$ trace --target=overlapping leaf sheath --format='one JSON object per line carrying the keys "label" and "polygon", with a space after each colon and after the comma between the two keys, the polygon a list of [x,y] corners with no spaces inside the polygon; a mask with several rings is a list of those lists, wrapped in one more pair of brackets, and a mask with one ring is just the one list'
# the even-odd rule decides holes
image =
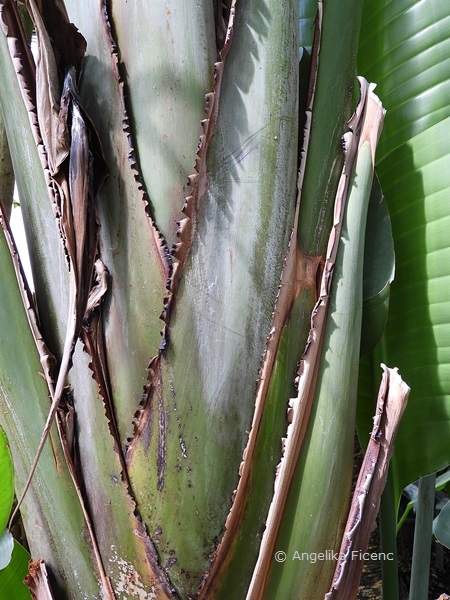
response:
{"label": "overlapping leaf sheath", "polygon": [[[38,38],[38,53],[36,79],[37,117],[47,156],[49,160],[50,180],[56,202],[55,208],[69,265],[70,279],[66,337],[54,391],[50,390],[52,405],[28,480],[18,503],[19,507],[28,487],[44,444],[61,401],[75,345],[79,336],[91,287],[98,240],[94,201],[96,190],[94,182],[94,168],[100,184],[103,178],[100,149],[93,128],[88,134],[88,126],[82,113],[78,98],[75,63],[80,70],[85,47],[85,41],[69,22],[63,5],[58,8],[56,21],[65,32],[65,43],[54,50],[44,17],[46,4],[40,13],[36,4],[31,0],[30,7]],[[61,94],[60,71],[64,71],[64,81]],[[54,33],[53,44],[58,40],[58,35]]]}
{"label": "overlapping leaf sheath", "polygon": [[[7,89],[13,99],[23,97],[29,114],[15,122],[12,110],[7,119],[32,247],[42,334],[56,359],[56,370],[30,319],[53,402],[75,491],[68,485],[60,444],[54,440],[56,467],[48,444],[41,457],[50,476],[43,486],[40,465],[23,515],[36,511],[42,524],[55,495],[64,497],[64,510],[54,511],[61,523],[72,507],[63,492],[59,471],[76,507],[67,529],[72,540],[83,530],[80,544],[56,545],[66,531],[49,522],[42,543],[31,526],[34,554],[50,556],[50,570],[61,570],[61,588],[69,566],[86,574],[86,596],[106,595],[216,598],[245,597],[259,549],[285,433],[288,398],[291,423],[250,597],[311,597],[311,574],[272,562],[273,549],[289,549],[294,538],[312,550],[341,535],[348,491],[353,436],[354,374],[359,352],[360,294],[365,207],[355,196],[348,216],[342,213],[356,146],[350,146],[333,224],[332,206],[343,163],[341,137],[350,112],[362,2],[347,0],[319,2],[315,42],[298,38],[299,0],[280,1],[108,0],[91,3],[67,0],[68,17],[62,1],[28,0],[38,36],[37,90],[34,86],[34,68],[15,20],[15,2],[2,0],[2,21],[21,92]],[[313,47],[310,93],[298,102],[298,46]],[[16,397],[20,418],[9,419],[14,442],[22,455],[21,482],[32,458],[22,443],[25,402]],[[21,394],[40,398],[39,430],[48,405],[47,388],[34,372]],[[372,175],[373,147],[363,170],[356,173],[353,188],[366,192]],[[313,306],[312,328],[300,368],[298,399],[293,381],[309,330]],[[67,588],[74,597],[84,592],[72,572]],[[304,141],[299,140],[299,104],[306,109]],[[9,386],[0,394],[5,407],[12,405]],[[104,175],[102,153],[108,166],[109,178],[99,187]],[[26,145],[39,152],[29,161]],[[36,445],[41,432],[33,431],[31,446]],[[320,577],[329,587],[328,567]],[[28,362],[36,372],[36,353]],[[297,179],[299,147],[302,167]],[[70,20],[84,33],[87,45]],[[311,390],[317,379],[321,392]]]}
{"label": "overlapping leaf sheath", "polygon": [[[271,563],[266,592],[269,598],[275,589],[289,596],[300,585],[304,597],[321,597],[327,591],[333,570],[333,561],[292,561],[296,551],[314,557],[311,552],[337,551],[347,515],[351,481],[351,466],[353,458],[353,429],[355,418],[362,307],[362,280],[365,225],[373,175],[375,149],[383,120],[383,110],[368,84],[363,79],[361,101],[349,125],[353,132],[345,135],[346,161],[338,192],[336,217],[342,209],[342,227],[334,269],[329,271],[325,268],[322,284],[331,294],[325,304],[319,299],[317,310],[313,311],[312,333],[299,369],[298,398],[290,401],[292,423],[288,429],[285,452],[276,481],[273,509],[284,497],[286,501],[282,520],[278,520],[275,512],[268,519],[268,533],[280,522],[279,534],[272,541],[272,548],[283,551],[292,559],[282,564]],[[294,455],[303,436],[302,450],[297,463],[293,469],[286,457]],[[348,185],[347,207],[340,206],[339,195]],[[309,400],[314,401],[308,426],[303,423]],[[321,315],[329,302],[326,324],[320,325]],[[331,233],[329,249],[338,242]],[[318,362],[312,360],[316,343],[318,352]],[[296,523],[296,536],[290,533],[292,521]],[[333,276],[331,288],[328,282],[330,272]],[[308,385],[316,379],[315,390]],[[265,561],[261,553],[258,567]],[[327,469],[318,468],[320,464],[327,464]],[[284,487],[289,480],[289,490]],[[271,544],[269,536],[265,544]],[[259,594],[257,586],[253,592]]]}
{"label": "overlapping leaf sheath", "polygon": [[[297,18],[296,3],[288,1],[269,8],[259,2],[236,6],[232,44],[221,68],[220,107],[213,137],[199,158],[198,199],[188,201],[191,223],[192,246],[180,278],[170,317],[167,346],[155,375],[145,414],[127,456],[132,484],[137,493],[139,505],[145,506],[145,520],[154,523],[158,547],[174,584],[192,594],[199,585],[225,520],[238,477],[238,466],[254,406],[255,382],[268,331],[294,212],[297,162]],[[175,258],[187,249],[186,229],[181,231],[181,239],[186,245],[175,252]],[[150,461],[154,468],[144,478],[143,469]],[[256,101],[262,93],[264,102]]]}
{"label": "overlapping leaf sheath", "polygon": [[[70,57],[70,34],[79,39],[79,34],[68,22],[64,10],[56,14],[51,10],[50,20],[44,23],[42,8],[32,3],[31,9],[41,38],[38,44],[38,78],[52,78],[53,86],[43,84],[38,109],[38,125],[30,91],[27,107],[32,117],[36,140],[41,144],[40,129],[45,130],[44,137],[48,146],[48,154],[42,147],[40,154],[63,241],[70,273],[69,300],[62,308],[67,322],[67,330],[55,389],[52,377],[45,372],[52,404],[38,452],[42,449],[54,415],[60,404],[76,341],[83,325],[85,339],[90,339],[92,317],[106,289],[105,269],[98,257],[97,239],[98,229],[94,204],[96,193],[105,173],[95,132],[80,104],[77,88],[78,77],[70,59],[80,66],[76,53]],[[117,489],[115,509],[122,507],[121,514],[129,519],[130,528],[126,528],[129,540],[116,538],[116,546],[107,545],[113,560],[101,555],[82,491],[74,465],[75,451],[70,442],[75,440],[72,418],[73,408],[69,406],[60,431],[62,443],[90,536],[90,542],[100,574],[102,593],[109,598],[115,597],[105,567],[116,581],[115,586],[127,589],[128,583],[116,583],[121,578],[133,577],[134,585],[143,588],[153,586],[164,598],[171,593],[164,574],[157,567],[152,546],[134,512],[135,506],[125,485],[121,482]],[[61,41],[57,31],[48,36],[46,27],[62,26],[66,38],[62,46],[54,48],[50,42]],[[8,34],[11,38],[19,21],[8,13]],[[120,444],[114,442],[119,455],[112,453],[114,467],[120,475]],[[102,338],[96,335],[94,345],[97,355],[101,355]],[[128,549],[133,553],[133,547],[141,549],[135,552],[135,563],[128,562]],[[63,89],[59,102],[53,93],[58,86],[58,81]],[[27,86],[22,85],[22,91],[32,90],[32,81],[28,79]],[[86,381],[91,381],[91,373],[85,368]],[[114,428],[106,428],[106,441]],[[108,419],[113,420],[113,411],[109,409]],[[99,384],[103,393],[104,389],[101,384],[108,381],[105,377]],[[103,543],[104,534],[100,531],[99,537]],[[17,72],[22,71],[19,62]],[[31,471],[36,467],[37,457]],[[45,97],[45,90],[51,95]],[[46,114],[45,107],[51,107]]]}

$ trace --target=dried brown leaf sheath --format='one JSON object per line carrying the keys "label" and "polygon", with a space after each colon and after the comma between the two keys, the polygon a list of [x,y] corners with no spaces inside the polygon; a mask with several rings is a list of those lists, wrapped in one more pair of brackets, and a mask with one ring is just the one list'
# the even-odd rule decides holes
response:
{"label": "dried brown leaf sheath", "polygon": [[40,558],[29,563],[29,573],[24,580],[24,584],[29,588],[31,596],[34,600],[53,600],[54,598],[50,586],[45,562]]}
{"label": "dried brown leaf sheath", "polygon": [[385,486],[389,464],[394,448],[394,442],[403,413],[406,407],[410,389],[401,378],[397,369],[391,369],[382,364],[383,376],[379,391],[373,428],[355,489],[331,588],[325,596],[325,600],[350,600],[356,597],[364,561],[360,557],[367,549],[370,535],[378,512],[381,496]]}

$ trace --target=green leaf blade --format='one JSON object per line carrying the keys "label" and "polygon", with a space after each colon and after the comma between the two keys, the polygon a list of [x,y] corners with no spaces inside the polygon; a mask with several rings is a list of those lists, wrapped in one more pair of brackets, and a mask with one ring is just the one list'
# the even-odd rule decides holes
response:
{"label": "green leaf blade", "polygon": [[391,216],[396,256],[396,279],[391,287],[389,315],[384,336],[373,356],[373,363],[384,362],[398,367],[411,388],[410,399],[397,437],[394,455],[391,462],[396,500],[405,485],[423,476],[446,467],[450,462],[450,455],[447,441],[450,433],[450,380],[448,376],[450,336],[448,321],[448,290],[449,272],[448,225],[449,221],[448,194],[450,183],[448,171],[450,122],[450,108],[446,99],[449,93],[450,75],[448,64],[450,10],[447,5],[431,0],[403,0],[381,5],[365,2],[358,69],[378,83],[379,92],[387,109],[386,121],[378,152],[378,174]]}
{"label": "green leaf blade", "polygon": [[378,84],[378,92],[387,110],[386,121],[377,156],[380,161],[393,150],[424,130],[442,121],[450,115],[450,107],[446,100],[450,93],[450,42],[448,35],[450,24],[450,16],[447,4],[429,0],[418,2],[414,0],[403,0],[393,3],[386,3],[382,6],[372,2],[365,2],[361,38],[361,44],[358,59],[363,75]]}
{"label": "green leaf blade", "polygon": [[29,553],[16,541],[14,541],[14,546],[10,563],[7,568],[0,570],[0,596],[9,600],[30,600],[31,596],[28,588],[22,583],[28,573],[28,563],[30,559]]}
{"label": "green leaf blade", "polygon": [[[428,129],[391,154],[389,160],[380,162],[379,171],[384,184],[385,195],[390,205],[398,268],[397,278],[392,287],[389,319],[383,343],[386,356],[397,365],[411,386],[410,401],[400,428],[393,460],[398,479],[396,493],[400,494],[405,485],[422,475],[442,469],[450,463],[450,455],[446,441],[450,425],[450,379],[447,375],[449,360],[450,328],[447,324],[449,305],[446,291],[449,278],[450,250],[448,246],[448,197],[446,190],[450,189],[450,176],[443,164],[449,160],[450,152],[447,141],[450,134],[450,117],[444,121]],[[423,441],[419,448],[415,442],[418,438]]]}

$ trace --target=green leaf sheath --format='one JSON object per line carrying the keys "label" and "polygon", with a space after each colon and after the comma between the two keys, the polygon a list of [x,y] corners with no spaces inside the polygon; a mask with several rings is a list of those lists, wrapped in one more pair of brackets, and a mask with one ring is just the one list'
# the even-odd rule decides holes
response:
{"label": "green leaf sheath", "polygon": [[[372,423],[374,390],[378,388],[380,361],[397,368],[413,390],[396,442],[391,468],[389,517],[405,483],[450,464],[450,329],[449,320],[450,248],[448,243],[450,171],[450,7],[441,0],[277,0],[166,0],[28,1],[38,32],[40,59],[34,65],[14,0],[0,0],[0,111],[10,150],[0,135],[0,196],[11,199],[10,153],[21,202],[36,289],[37,322],[20,278],[6,223],[0,235],[0,423],[10,443],[18,490],[23,486],[49,410],[49,376],[43,341],[56,358],[54,381],[66,366],[70,374],[59,379],[64,398],[57,415],[72,477],[54,426],[21,511],[33,558],[44,557],[58,597],[70,600],[119,597],[196,598],[200,600],[323,598],[333,575],[334,561],[291,560],[296,553],[338,551],[349,505],[355,419],[362,439]],[[375,144],[362,137],[355,166],[340,234],[333,205],[344,164],[343,137],[353,107],[356,65],[359,73],[374,83],[388,113],[377,153],[377,176],[370,205]],[[0,435],[0,534],[8,518],[12,500],[12,471],[6,439]],[[73,277],[84,299],[76,305],[76,328],[83,327],[71,361],[61,361],[73,303]],[[70,95],[60,96],[68,66],[81,67],[85,36],[86,53],[79,81],[74,75]],[[302,413],[303,374],[311,372],[307,411]],[[83,145],[73,141],[78,118],[71,112],[75,104],[83,123]],[[92,288],[100,294],[87,313],[82,306]],[[98,168],[102,153],[109,174],[96,194],[103,173]],[[0,572],[0,591],[6,574],[21,551],[16,546],[8,569]],[[70,203],[57,202],[64,185],[71,190]],[[284,564],[273,559],[276,549],[287,553]],[[357,376],[360,363],[360,399],[356,410]],[[91,278],[92,263],[106,267]],[[65,22],[65,8],[78,31]],[[97,131],[101,146],[92,154]]]}
{"label": "green leaf sheath", "polygon": [[302,552],[308,553],[334,551],[338,552],[347,515],[351,483],[351,466],[353,459],[353,437],[355,417],[362,310],[363,256],[366,220],[373,175],[373,158],[368,141],[360,146],[345,213],[333,278],[328,317],[325,331],[314,402],[306,435],[291,486],[275,549],[286,552],[287,561],[279,563],[273,560],[265,597],[292,597],[295,591],[305,598],[321,598],[328,590],[334,570],[333,560],[319,561],[297,559]]}
{"label": "green leaf sheath", "polygon": [[[137,160],[140,153],[134,147],[134,137],[130,137],[133,127],[133,113],[124,102],[124,92],[129,102],[129,83],[126,77],[128,63],[122,63],[122,50],[115,45],[113,22],[106,3],[102,2],[91,13],[77,2],[68,1],[66,5],[71,19],[75,22],[88,41],[88,48],[83,75],[80,85],[80,93],[86,110],[92,119],[99,134],[109,174],[97,197],[96,207],[100,223],[100,247],[102,258],[110,274],[110,288],[105,307],[104,330],[107,366],[122,448],[133,433],[132,419],[138,408],[147,379],[147,367],[150,359],[158,353],[163,323],[160,319],[168,276],[167,247],[147,212],[151,201],[143,188]],[[135,87],[144,84],[153,90],[148,52],[140,52],[135,67],[148,73],[148,77],[141,77]],[[140,5],[143,12],[138,21],[141,27],[155,19],[145,12],[158,3],[142,3]],[[146,37],[140,38],[140,49],[144,40],[148,40],[148,47],[156,48],[147,33]],[[204,104],[201,100],[198,107],[198,130]],[[183,175],[186,179],[193,162],[192,157]],[[189,154],[193,156],[199,135],[193,142]],[[122,16],[130,25],[134,22],[130,14]],[[128,39],[136,42],[139,38],[134,31]],[[130,4],[123,2],[123,10],[134,10]],[[169,200],[163,195],[159,202],[167,206]],[[150,104],[146,100],[142,108],[149,110]],[[179,200],[178,212],[182,204]]]}
{"label": "green leaf sheath", "polygon": [[323,20],[317,84],[315,93],[310,143],[301,193],[301,216],[298,229],[298,245],[301,252],[307,255],[324,255],[332,220],[332,208],[336,189],[342,166],[341,138],[351,114],[355,72],[356,56],[363,2],[336,2],[328,0],[323,3]]}

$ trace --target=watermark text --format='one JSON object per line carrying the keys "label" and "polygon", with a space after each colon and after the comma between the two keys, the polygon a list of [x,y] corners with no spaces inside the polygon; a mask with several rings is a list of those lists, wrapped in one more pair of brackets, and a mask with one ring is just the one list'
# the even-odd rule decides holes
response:
{"label": "watermark text", "polygon": [[394,560],[394,553],[374,552],[363,552],[359,550],[352,551],[347,554],[342,553],[331,550],[326,550],[323,552],[304,552],[294,551],[289,554],[281,550],[277,550],[274,555],[275,562],[283,563],[287,560],[308,562],[312,564],[323,561],[346,561],[350,560],[367,561],[390,561]]}

